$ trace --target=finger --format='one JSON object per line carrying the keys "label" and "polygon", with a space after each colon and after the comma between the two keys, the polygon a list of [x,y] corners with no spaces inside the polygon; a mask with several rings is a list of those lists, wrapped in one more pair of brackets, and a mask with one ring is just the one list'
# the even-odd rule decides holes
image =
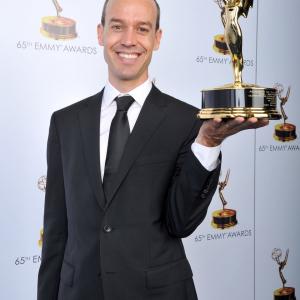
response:
{"label": "finger", "polygon": [[246,127],[248,127],[248,129],[254,129],[259,128],[265,126],[269,124],[269,122],[268,118],[260,118],[262,119],[256,118],[249,118],[248,122]]}
{"label": "finger", "polygon": [[258,124],[258,119],[255,117],[250,117],[249,119],[248,117],[242,125],[242,128],[248,129],[253,128]]}
{"label": "finger", "polygon": [[269,125],[269,119],[267,118],[261,118],[263,119],[259,119],[259,124],[263,126],[265,126]]}
{"label": "finger", "polygon": [[237,127],[238,127],[245,122],[245,118],[241,117],[237,117],[233,119],[229,119],[228,121],[223,121],[220,127],[220,129],[225,130],[227,132],[233,130]]}
{"label": "finger", "polygon": [[252,118],[248,118],[244,120],[244,122],[239,124],[234,128],[232,129],[235,130],[237,132],[245,130],[250,129],[256,128],[258,125],[258,119],[255,117],[250,117]]}
{"label": "finger", "polygon": [[204,124],[204,127],[214,130],[220,127],[222,122],[222,119],[220,118],[213,118],[215,119],[211,119],[204,121],[203,126]]}
{"label": "finger", "polygon": [[212,118],[212,123],[215,128],[217,128],[221,126],[223,120],[221,118],[217,117],[216,116],[213,120]]}
{"label": "finger", "polygon": [[233,119],[222,125],[222,128],[219,129],[219,133],[222,129],[222,134],[228,136],[235,134],[243,130],[249,129],[253,127],[257,122],[257,118],[250,118],[246,119],[243,117],[235,117],[237,118]]}
{"label": "finger", "polygon": [[240,124],[240,126],[238,126],[234,129],[240,131],[250,129],[255,129],[268,125],[269,121],[267,118],[260,119],[253,117],[246,119],[244,123]]}

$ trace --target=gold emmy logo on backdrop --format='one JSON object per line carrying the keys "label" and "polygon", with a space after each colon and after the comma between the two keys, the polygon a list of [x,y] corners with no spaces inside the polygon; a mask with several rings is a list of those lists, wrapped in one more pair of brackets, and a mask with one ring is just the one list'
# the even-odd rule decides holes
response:
{"label": "gold emmy logo on backdrop", "polygon": [[279,267],[279,273],[282,283],[282,288],[276,289],[273,294],[274,296],[274,300],[296,300],[295,292],[295,288],[291,287],[286,287],[285,285],[287,282],[282,272],[286,265],[288,260],[289,250],[290,249],[287,249],[284,260],[280,260],[282,256],[282,250],[277,248],[275,248],[272,253],[272,259],[277,262],[277,263]]}
{"label": "gold emmy logo on backdrop", "polygon": [[[217,53],[225,55],[229,55],[230,53],[230,52],[227,46],[224,34],[218,34],[214,36],[214,41],[213,48]],[[215,3],[220,7],[221,11],[221,18],[224,28],[226,24],[225,13],[225,7],[223,4],[223,0],[214,0]]]}
{"label": "gold emmy logo on backdrop", "polygon": [[277,90],[277,94],[279,99],[280,99],[280,105],[281,111],[284,121],[285,122],[281,124],[277,124],[275,127],[275,131],[274,136],[275,140],[283,142],[291,141],[296,139],[297,138],[296,131],[296,126],[292,124],[286,122],[288,118],[288,117],[284,109],[284,105],[286,104],[288,100],[290,95],[291,87],[288,87],[287,91],[286,96],[281,95],[283,94],[284,88],[282,84],[277,83],[275,86]]}
{"label": "gold emmy logo on backdrop", "polygon": [[228,204],[223,194],[223,190],[224,190],[228,183],[230,172],[230,170],[228,170],[224,181],[221,181],[218,183],[219,187],[219,194],[223,207],[223,209],[219,210],[213,212],[212,217],[212,221],[211,223],[214,228],[219,229],[223,229],[232,227],[236,225],[237,224],[236,211],[232,209],[224,208]]}
{"label": "gold emmy logo on backdrop", "polygon": [[[46,176],[41,176],[38,180],[37,187],[38,185],[38,189],[44,192],[46,191],[47,180]],[[43,227],[40,231],[40,239],[38,241],[38,246],[41,247],[42,247],[43,241]]]}
{"label": "gold emmy logo on backdrop", "polygon": [[38,242],[38,245],[41,249],[43,242],[43,229],[41,229],[40,232],[40,238]]}
{"label": "gold emmy logo on backdrop", "polygon": [[41,31],[42,35],[48,38],[54,39],[57,40],[64,40],[73,39],[77,37],[76,28],[76,22],[72,19],[60,16],[60,12],[61,13],[63,9],[62,8],[59,4],[57,0],[52,0],[57,12],[57,16],[47,16],[42,18],[42,23],[40,31]]}
{"label": "gold emmy logo on backdrop", "polygon": [[242,77],[242,73],[244,66],[242,47],[243,42],[242,33],[238,20],[240,16],[247,17],[250,8],[253,7],[253,0],[217,0],[216,2],[221,9],[221,17],[224,28],[224,35],[217,35],[215,38],[215,46],[214,48],[217,52],[225,54],[230,53],[234,76],[234,83],[211,89],[202,90],[202,108],[198,115],[199,119],[210,119],[216,117],[220,118],[251,117],[275,119],[280,119],[281,115],[276,111],[276,89],[262,87],[252,84],[243,83]]}

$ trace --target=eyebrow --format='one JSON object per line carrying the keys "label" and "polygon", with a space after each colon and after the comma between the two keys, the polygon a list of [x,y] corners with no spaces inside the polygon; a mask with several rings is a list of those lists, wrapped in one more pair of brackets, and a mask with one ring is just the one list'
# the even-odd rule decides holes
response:
{"label": "eyebrow", "polygon": [[[113,19],[110,19],[109,23],[123,23],[125,22],[121,19],[115,18],[111,18]],[[138,22],[139,25],[145,25],[150,27],[151,28],[153,27],[152,23],[148,21],[146,22],[140,21],[142,22]]]}
{"label": "eyebrow", "polygon": [[153,27],[151,22],[139,22],[139,25],[145,25],[150,27],[151,29]]}
{"label": "eyebrow", "polygon": [[113,23],[114,22],[119,23],[123,23],[123,21],[121,19],[113,18],[111,19],[110,19],[109,23]]}

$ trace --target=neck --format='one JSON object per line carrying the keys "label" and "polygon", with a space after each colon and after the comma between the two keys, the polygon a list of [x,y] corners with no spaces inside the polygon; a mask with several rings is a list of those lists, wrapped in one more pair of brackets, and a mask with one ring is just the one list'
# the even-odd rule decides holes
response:
{"label": "neck", "polygon": [[142,81],[141,79],[135,81],[129,80],[128,81],[114,80],[111,78],[109,78],[109,80],[110,84],[120,92],[123,93],[127,93],[131,91],[137,87],[141,85],[148,80],[148,75],[145,79],[144,77]]}

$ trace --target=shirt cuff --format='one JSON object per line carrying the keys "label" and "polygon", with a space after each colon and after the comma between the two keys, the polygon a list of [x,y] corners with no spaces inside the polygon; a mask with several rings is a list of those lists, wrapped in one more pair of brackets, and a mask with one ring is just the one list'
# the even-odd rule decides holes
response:
{"label": "shirt cuff", "polygon": [[211,171],[215,170],[219,163],[219,157],[221,149],[221,145],[213,147],[208,147],[200,144],[196,142],[195,142],[191,145],[191,149],[194,154],[199,161],[206,170]]}

